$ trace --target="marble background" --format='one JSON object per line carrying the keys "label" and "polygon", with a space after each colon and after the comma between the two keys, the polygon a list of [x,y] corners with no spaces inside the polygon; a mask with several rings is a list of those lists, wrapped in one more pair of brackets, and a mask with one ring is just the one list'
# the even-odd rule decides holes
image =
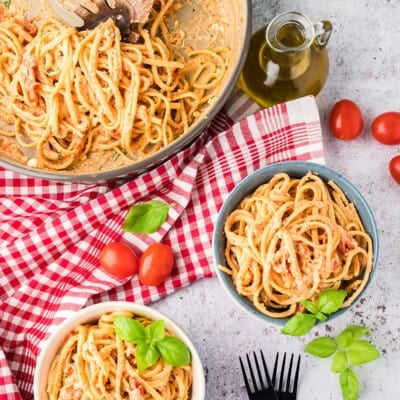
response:
{"label": "marble background", "polygon": [[[381,359],[356,369],[360,382],[360,399],[367,400],[400,398],[400,380],[398,374],[400,367],[400,298],[399,294],[400,260],[400,186],[393,181],[388,172],[389,159],[400,153],[400,146],[383,146],[371,137],[370,124],[374,117],[385,111],[400,110],[400,2],[396,0],[360,0],[352,2],[347,0],[324,1],[314,0],[253,0],[253,31],[264,25],[277,14],[286,11],[301,11],[315,21],[330,19],[334,29],[329,43],[330,73],[326,86],[317,98],[324,138],[326,164],[340,172],[357,185],[374,211],[380,234],[380,259],[373,281],[364,296],[351,311],[329,323],[316,328],[303,338],[286,337],[278,329],[254,320],[233,305],[220,287],[216,277],[199,281],[155,304],[155,308],[165,312],[179,323],[189,334],[197,347],[206,372],[207,400],[230,400],[247,398],[237,357],[253,350],[262,349],[272,362],[276,350],[301,353],[303,357],[298,400],[341,399],[338,377],[330,371],[330,359],[324,360],[305,355],[303,345],[316,335],[336,335],[349,323],[368,325],[372,331],[371,339],[382,353]],[[364,114],[365,127],[361,137],[351,142],[340,141],[332,137],[327,126],[327,118],[334,103],[341,98],[350,98],[358,103]]]}

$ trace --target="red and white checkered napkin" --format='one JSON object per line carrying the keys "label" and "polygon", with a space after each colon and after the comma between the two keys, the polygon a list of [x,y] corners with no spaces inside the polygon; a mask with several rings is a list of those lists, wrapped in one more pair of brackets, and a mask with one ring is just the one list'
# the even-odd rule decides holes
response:
{"label": "red and white checkered napkin", "polygon": [[[31,399],[34,368],[37,356],[44,341],[55,326],[71,313],[87,304],[107,300],[127,300],[143,303],[152,302],[198,279],[213,276],[211,242],[213,224],[224,199],[230,190],[243,178],[256,169],[273,162],[292,159],[323,161],[323,150],[318,111],[313,97],[307,97],[257,112],[233,124],[235,120],[254,111],[254,104],[235,94],[224,111],[220,112],[207,131],[192,145],[157,168],[130,181],[88,185],[60,183],[31,178],[0,169],[0,311],[0,399]],[[176,270],[172,278],[159,288],[140,286],[137,277],[127,281],[116,280],[103,273],[99,266],[99,252],[106,243],[118,240],[128,241],[140,253],[150,242],[162,240],[172,246],[176,259]],[[174,205],[159,232],[151,235],[138,235],[123,233],[121,225],[131,205],[150,199],[158,199]]]}

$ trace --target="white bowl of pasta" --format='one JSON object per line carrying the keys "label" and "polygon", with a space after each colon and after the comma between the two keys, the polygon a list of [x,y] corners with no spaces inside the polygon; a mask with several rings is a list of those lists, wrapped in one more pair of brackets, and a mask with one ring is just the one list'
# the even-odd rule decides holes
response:
{"label": "white bowl of pasta", "polygon": [[205,381],[202,363],[194,346],[185,332],[167,316],[149,307],[129,302],[113,301],[93,305],[76,312],[57,327],[45,343],[39,355],[34,376],[34,399],[38,400],[80,398],[83,393],[92,398],[137,398],[205,400]]}
{"label": "white bowl of pasta", "polygon": [[302,302],[306,300],[317,302],[320,294],[327,289],[343,289],[348,292],[341,308],[331,315],[330,319],[340,315],[360,298],[371,280],[378,261],[379,241],[377,228],[373,213],[362,195],[350,181],[330,168],[316,163],[299,161],[289,161],[270,165],[256,171],[240,182],[228,196],[218,215],[213,236],[213,250],[217,276],[229,296],[243,310],[260,320],[282,327],[293,315],[305,311]]}

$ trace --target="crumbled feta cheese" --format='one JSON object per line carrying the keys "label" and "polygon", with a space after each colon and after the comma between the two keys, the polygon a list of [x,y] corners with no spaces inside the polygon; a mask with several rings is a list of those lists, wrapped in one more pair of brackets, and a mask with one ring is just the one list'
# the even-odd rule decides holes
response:
{"label": "crumbled feta cheese", "polygon": [[38,162],[36,158],[31,158],[33,159],[29,159],[27,162],[27,164],[29,167],[36,168],[38,167]]}

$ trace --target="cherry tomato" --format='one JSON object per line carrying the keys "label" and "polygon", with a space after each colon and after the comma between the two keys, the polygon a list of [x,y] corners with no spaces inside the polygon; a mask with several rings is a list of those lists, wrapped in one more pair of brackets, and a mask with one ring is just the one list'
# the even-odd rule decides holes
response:
{"label": "cherry tomato", "polygon": [[356,103],[348,99],[344,99],[337,102],[333,107],[330,113],[329,120],[329,124],[331,131],[336,138],[343,140],[352,140],[358,137],[362,132],[364,125],[363,116],[360,109]]}
{"label": "cherry tomato", "polygon": [[400,184],[400,155],[397,155],[391,159],[389,165],[389,169],[390,173],[395,181],[399,184]]}
{"label": "cherry tomato", "polygon": [[400,144],[400,112],[391,111],[381,114],[374,119],[371,125],[371,130],[374,137],[377,141],[383,144],[390,145]]}
{"label": "cherry tomato", "polygon": [[135,253],[129,246],[119,242],[113,242],[104,246],[100,253],[100,263],[104,270],[108,273],[118,278],[126,278],[133,275],[137,273],[139,264],[139,261]]}
{"label": "cherry tomato", "polygon": [[139,279],[141,283],[150,286],[157,286],[164,282],[171,274],[174,264],[174,256],[172,250],[168,245],[160,243],[154,243],[147,248],[140,257],[139,270]]}

